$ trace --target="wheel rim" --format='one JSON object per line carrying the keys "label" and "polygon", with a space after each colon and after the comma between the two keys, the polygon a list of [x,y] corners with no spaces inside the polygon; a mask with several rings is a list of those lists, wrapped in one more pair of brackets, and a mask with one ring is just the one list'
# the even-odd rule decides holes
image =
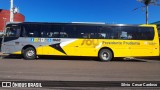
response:
{"label": "wheel rim", "polygon": [[110,54],[107,52],[102,52],[102,56],[101,54],[102,59],[107,61],[108,60],[110,59]]}
{"label": "wheel rim", "polygon": [[27,51],[26,56],[29,57],[33,57],[35,54],[36,53],[32,50],[28,50],[30,51]]}

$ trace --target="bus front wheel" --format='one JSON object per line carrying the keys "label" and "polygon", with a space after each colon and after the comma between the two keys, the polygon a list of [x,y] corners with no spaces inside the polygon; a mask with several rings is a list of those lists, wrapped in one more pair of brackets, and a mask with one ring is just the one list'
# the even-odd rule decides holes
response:
{"label": "bus front wheel", "polygon": [[107,49],[101,49],[98,56],[101,61],[106,61],[104,62],[111,61],[113,58],[113,54],[111,50]]}
{"label": "bus front wheel", "polygon": [[30,47],[27,48],[23,50],[23,55],[24,59],[29,60],[34,60],[36,57],[36,52],[34,48]]}

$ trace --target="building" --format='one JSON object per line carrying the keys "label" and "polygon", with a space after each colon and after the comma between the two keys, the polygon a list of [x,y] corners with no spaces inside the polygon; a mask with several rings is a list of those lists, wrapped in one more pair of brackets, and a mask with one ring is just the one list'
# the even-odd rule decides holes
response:
{"label": "building", "polygon": [[[4,30],[5,24],[10,21],[10,11],[8,10],[0,9],[0,32],[3,32]],[[25,16],[19,13],[14,13],[14,22],[24,22],[25,20]]]}
{"label": "building", "polygon": [[160,21],[158,21],[156,22],[152,23],[155,24],[159,27],[157,28],[160,29]]}

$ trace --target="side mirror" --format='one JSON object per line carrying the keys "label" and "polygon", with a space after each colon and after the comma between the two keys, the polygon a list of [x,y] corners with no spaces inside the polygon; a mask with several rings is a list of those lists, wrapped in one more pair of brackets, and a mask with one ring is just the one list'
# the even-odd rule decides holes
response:
{"label": "side mirror", "polygon": [[0,37],[3,37],[5,34],[4,33],[0,33]]}

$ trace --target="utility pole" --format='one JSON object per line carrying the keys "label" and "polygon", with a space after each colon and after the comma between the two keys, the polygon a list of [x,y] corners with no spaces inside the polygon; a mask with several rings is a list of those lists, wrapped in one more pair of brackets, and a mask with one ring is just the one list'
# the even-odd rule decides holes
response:
{"label": "utility pole", "polygon": [[148,9],[149,3],[150,5],[152,0],[144,0],[144,3],[146,7],[146,24],[148,24]]}
{"label": "utility pole", "polygon": [[143,3],[145,5],[146,9],[146,24],[148,24],[148,17],[149,19],[148,10],[149,5],[151,5],[160,6],[157,4],[159,0],[136,0],[139,2]]}
{"label": "utility pole", "polygon": [[10,0],[10,22],[14,22],[14,5],[13,7],[14,3],[13,5],[14,1],[12,0]]}
{"label": "utility pole", "polygon": [[148,15],[149,17],[148,12],[148,5],[146,5],[146,24],[148,24]]}

